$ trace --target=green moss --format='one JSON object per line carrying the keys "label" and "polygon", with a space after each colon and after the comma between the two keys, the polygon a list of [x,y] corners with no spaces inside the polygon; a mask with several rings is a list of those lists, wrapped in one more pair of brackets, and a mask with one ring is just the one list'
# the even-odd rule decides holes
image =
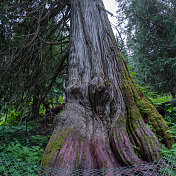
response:
{"label": "green moss", "polygon": [[[64,139],[67,139],[68,133],[69,135],[69,130],[62,130],[64,131],[60,132],[60,134],[56,134],[56,132],[54,133],[49,141],[49,142],[45,150],[45,151],[41,164],[42,166],[46,166],[48,167],[50,166],[50,162],[55,154],[56,154],[57,151],[61,149],[64,145],[65,143]],[[58,131],[57,133],[59,133]]]}
{"label": "green moss", "polygon": [[122,52],[120,52],[120,59],[121,57],[123,61],[127,63],[127,62],[123,55],[122,56]]}
{"label": "green moss", "polygon": [[79,163],[80,152],[82,140],[82,137],[79,138],[79,143],[77,156],[77,160],[75,161],[79,161],[76,163],[76,168],[81,169],[82,167],[83,166]]}
{"label": "green moss", "polygon": [[133,148],[135,152],[136,156],[140,157],[139,148],[140,147],[138,147],[134,145],[133,144]]}
{"label": "green moss", "polygon": [[[161,116],[153,105],[144,97],[140,102],[139,106],[140,106],[141,113],[144,114],[144,112],[146,117],[149,121],[148,123],[150,128],[157,136],[159,136],[157,135],[162,136],[161,132],[162,133],[166,133],[167,132],[163,132],[166,130],[167,126],[166,122],[164,121],[162,116]],[[162,130],[161,128],[162,126]]]}
{"label": "green moss", "polygon": [[109,77],[105,77],[105,85],[109,87],[111,86],[111,82],[110,81],[108,78]]}
{"label": "green moss", "polygon": [[106,168],[106,164],[104,160],[103,167],[105,170]]}
{"label": "green moss", "polygon": [[[151,122],[152,127],[152,131],[159,137],[159,136],[163,137],[166,143],[168,143],[168,140],[171,141],[170,133],[169,135],[166,131],[168,128],[166,123],[163,119],[163,117],[159,114],[154,106],[149,101],[149,100],[145,98],[143,94],[136,85],[129,73],[126,62],[123,57],[120,53],[119,62],[121,68],[121,72],[124,80],[122,84],[121,91],[122,91],[124,96],[127,109],[128,117],[127,116],[128,124],[128,133],[131,132],[134,136],[135,134],[134,129],[136,128],[140,130],[140,127],[137,125],[135,125],[135,121],[139,121],[143,119],[144,117]],[[147,139],[146,143],[150,142],[151,139]]]}

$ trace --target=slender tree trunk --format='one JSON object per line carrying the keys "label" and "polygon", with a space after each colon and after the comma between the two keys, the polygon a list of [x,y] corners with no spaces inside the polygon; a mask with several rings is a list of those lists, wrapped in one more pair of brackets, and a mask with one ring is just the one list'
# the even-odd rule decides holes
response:
{"label": "slender tree trunk", "polygon": [[[104,8],[102,0],[71,0],[71,7],[70,51],[69,60],[69,84],[66,90],[67,101],[63,112],[58,118],[57,124],[52,136],[46,148],[42,162],[42,166],[47,166],[59,168],[80,168],[84,169],[97,168],[112,168],[127,165],[133,165],[153,160],[159,157],[160,148],[160,144],[158,140],[157,135],[161,136],[165,144],[169,147],[173,142],[166,130],[168,129],[167,124],[149,101],[144,96],[137,87],[131,77],[128,71],[126,62],[119,50]],[[154,132],[152,132],[146,124],[146,120],[152,122]]]}
{"label": "slender tree trunk", "polygon": [[33,97],[32,112],[33,118],[32,116],[33,119],[38,118],[39,114],[39,110],[40,106],[39,101],[40,87],[40,86],[36,84],[35,87],[35,91]]}

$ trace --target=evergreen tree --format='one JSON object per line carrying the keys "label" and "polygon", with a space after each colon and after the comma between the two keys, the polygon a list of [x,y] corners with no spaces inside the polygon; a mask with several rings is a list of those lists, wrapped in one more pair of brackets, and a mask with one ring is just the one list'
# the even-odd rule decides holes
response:
{"label": "evergreen tree", "polygon": [[176,23],[175,25],[176,17],[176,2],[171,0],[162,1],[158,0],[141,0],[127,1],[117,0],[119,7],[118,15],[119,25],[124,22],[127,23],[126,27],[127,43],[128,49],[130,53],[129,62],[137,74],[137,79],[146,86],[150,86],[155,91],[167,93],[171,93],[174,99],[175,98],[176,84],[176,74],[175,70],[176,66]]}
{"label": "evergreen tree", "polygon": [[[60,5],[59,1],[50,1],[46,2],[38,0],[32,1],[2,1],[0,6],[1,10],[0,14],[1,24],[1,42],[0,44],[1,48],[0,53],[1,57],[0,68],[0,80],[1,86],[0,99],[0,103],[4,105],[14,102],[18,106],[25,102],[27,104],[33,100],[32,111],[32,116],[37,117],[38,115],[40,104],[47,98],[53,94],[50,93],[54,88],[58,82],[58,76],[66,72],[66,66],[68,55],[68,33],[69,27],[67,24],[69,17],[70,10],[66,4]],[[62,15],[60,12],[59,19],[57,15],[59,10],[62,10]],[[59,87],[63,87],[60,84]]]}

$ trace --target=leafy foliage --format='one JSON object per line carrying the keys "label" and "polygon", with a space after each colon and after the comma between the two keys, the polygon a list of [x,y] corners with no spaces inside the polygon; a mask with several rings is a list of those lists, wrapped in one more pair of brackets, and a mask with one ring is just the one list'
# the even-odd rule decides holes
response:
{"label": "leafy foliage", "polygon": [[35,123],[31,124],[30,124],[28,128],[25,127],[24,124],[20,126],[0,125],[0,137],[1,143],[0,148],[0,152],[3,152],[9,155],[19,159],[22,161],[25,161],[32,164],[40,164],[41,159],[45,148],[51,133],[50,133],[46,136],[42,134],[39,134],[39,127],[37,127]]}
{"label": "leafy foliage", "polygon": [[[0,66],[0,105],[7,108],[13,104],[23,106],[22,115],[25,111],[25,115],[29,116],[28,112],[32,112],[34,117],[34,112],[25,107],[24,104],[28,105],[35,97],[39,100],[35,104],[39,110],[41,102],[46,98],[51,99],[56,98],[55,88],[59,89],[59,95],[56,96],[62,95],[63,89],[63,80],[68,79],[65,75],[67,71],[66,69],[68,54],[68,42],[69,32],[68,34],[69,27],[68,23],[70,10],[66,0],[44,1],[37,0],[31,1],[23,1],[12,0],[8,1],[4,1],[0,2],[0,55],[1,59]],[[10,112],[4,111],[5,114]]]}
{"label": "leafy foliage", "polygon": [[[168,155],[169,157],[172,153],[176,153],[176,142],[175,145],[174,143],[170,149],[166,148],[163,144],[162,149],[162,154],[167,157]],[[176,141],[176,124],[174,123],[173,125],[171,122],[170,126],[170,130],[167,131],[170,133],[171,133],[173,138],[175,138]]]}

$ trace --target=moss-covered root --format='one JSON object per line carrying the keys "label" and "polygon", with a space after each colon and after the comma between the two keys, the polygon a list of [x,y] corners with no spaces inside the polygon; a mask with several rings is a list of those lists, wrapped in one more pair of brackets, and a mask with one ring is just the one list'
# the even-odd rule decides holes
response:
{"label": "moss-covered root", "polygon": [[166,122],[156,109],[151,103],[149,100],[144,97],[143,98],[140,102],[141,110],[145,109],[144,119],[145,117],[147,120],[147,121],[151,122],[152,128],[153,126],[152,131],[159,137],[157,138],[161,138],[161,142],[163,143],[169,148],[175,143],[174,139],[171,137],[172,135],[166,131],[169,130],[168,126]]}
{"label": "moss-covered root", "polygon": [[149,162],[157,159],[160,157],[159,152],[160,154],[160,149],[161,147],[158,140],[156,136],[146,125],[143,120],[134,120],[130,119],[129,122],[129,135],[131,135],[134,143],[137,148],[137,150],[139,153],[142,159]]}
{"label": "moss-covered root", "polygon": [[129,139],[128,135],[126,131],[126,128],[122,127],[114,128],[116,127],[114,127],[111,132],[110,135],[111,146],[113,150],[116,155],[117,159],[121,162],[120,163],[127,166],[128,165],[136,165],[142,163],[142,160],[139,159],[135,152],[133,148],[133,146]]}
{"label": "moss-covered root", "polygon": [[87,138],[84,138],[77,134],[74,134],[73,131],[69,130],[64,130],[60,132],[55,131],[52,136],[46,148],[42,161],[41,165],[47,167],[61,168],[70,169],[74,169],[79,168],[83,169],[112,168],[120,166],[117,162],[117,161],[113,153],[109,144],[108,140],[104,140],[99,138],[95,140],[91,140]]}
{"label": "moss-covered root", "polygon": [[89,169],[94,167],[94,162],[91,155],[90,150],[90,142],[87,140],[85,140],[80,137],[69,130],[62,130],[61,132],[57,131],[54,132],[45,150],[41,165],[56,168],[62,168],[69,169],[78,168],[82,168],[85,166]]}
{"label": "moss-covered root", "polygon": [[[124,95],[125,100],[127,108],[128,114],[128,116],[132,118],[133,119],[139,119],[141,115],[139,114],[144,114],[144,117],[143,117],[145,121],[147,120],[152,123],[151,124],[153,127],[153,132],[159,137],[157,138],[162,138],[162,143],[166,143],[165,144],[169,149],[171,146],[175,141],[171,138],[171,134],[170,134],[167,132],[168,128],[167,124],[164,120],[162,116],[160,115],[156,109],[151,103],[143,94],[138,88],[135,83],[131,76],[130,76],[129,72],[127,68],[127,64],[122,55],[121,56],[119,60],[120,60],[122,72],[124,79],[123,85]],[[129,112],[132,111],[134,108],[136,112],[136,109],[138,109],[133,107],[136,106],[139,108],[140,108],[140,113],[134,113],[136,114]],[[145,110],[145,115],[144,113]]]}

